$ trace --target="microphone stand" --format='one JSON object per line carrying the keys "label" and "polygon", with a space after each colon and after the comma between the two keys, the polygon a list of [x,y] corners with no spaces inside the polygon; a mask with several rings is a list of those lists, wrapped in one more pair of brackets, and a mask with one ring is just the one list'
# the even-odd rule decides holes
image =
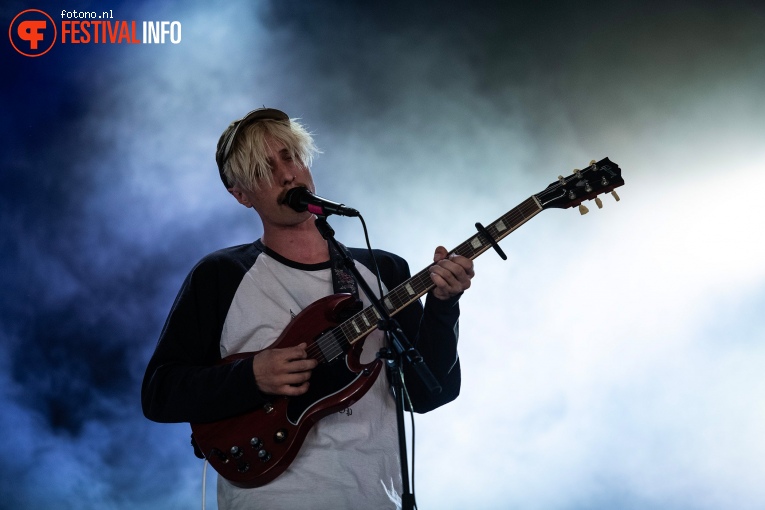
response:
{"label": "microphone stand", "polygon": [[430,393],[439,393],[442,388],[417,350],[413,347],[395,319],[393,319],[356,268],[354,261],[337,241],[334,236],[335,232],[328,223],[325,216],[317,216],[315,224],[323,238],[332,244],[341,255],[344,265],[353,275],[358,285],[378,312],[381,318],[378,324],[378,329],[384,331],[389,339],[391,348],[384,348],[378,353],[378,357],[386,360],[396,405],[399,451],[403,485],[402,504],[402,510],[414,510],[415,506],[414,494],[410,492],[409,475],[404,417],[405,413],[404,389],[402,382],[405,363],[412,367]]}

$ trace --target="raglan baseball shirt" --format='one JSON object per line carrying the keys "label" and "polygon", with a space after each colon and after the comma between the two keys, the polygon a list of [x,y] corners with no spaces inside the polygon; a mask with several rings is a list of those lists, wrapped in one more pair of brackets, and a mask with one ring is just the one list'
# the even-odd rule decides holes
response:
{"label": "raglan baseball shirt", "polygon": [[[142,392],[143,410],[148,419],[160,422],[213,422],[248,412],[264,404],[269,398],[258,390],[252,369],[252,357],[214,367],[220,358],[237,353],[259,351],[271,345],[294,316],[311,303],[333,293],[330,261],[319,264],[299,264],[278,254],[258,242],[220,250],[202,259],[187,277],[173,305],[145,375]],[[218,497],[219,509],[397,508],[401,489],[394,402],[384,370],[371,388],[355,405],[320,420],[309,432],[295,460],[283,474],[263,487],[241,490],[219,476]],[[441,394],[429,394],[414,373],[404,373],[414,411],[426,412],[457,398],[460,386],[460,371],[457,353],[457,329],[459,310],[457,298],[444,301],[428,296],[424,309],[417,300],[395,316],[409,339],[413,342],[442,386]],[[374,250],[386,292],[409,278],[409,267],[403,259],[389,252]],[[377,289],[369,251],[350,248],[350,252],[367,283]],[[365,339],[361,362],[370,362],[383,345],[383,335],[377,329]],[[365,307],[370,305],[362,294]]]}

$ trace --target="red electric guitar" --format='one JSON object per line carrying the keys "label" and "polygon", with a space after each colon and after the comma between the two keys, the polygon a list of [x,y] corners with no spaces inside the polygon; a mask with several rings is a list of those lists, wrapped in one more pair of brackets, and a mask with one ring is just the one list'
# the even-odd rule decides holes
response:
{"label": "red electric guitar", "polygon": [[[240,416],[212,423],[191,424],[194,439],[203,454],[216,471],[235,485],[246,488],[258,487],[269,483],[285,471],[298,453],[309,429],[321,418],[352,405],[366,393],[382,370],[383,359],[362,366],[359,360],[364,338],[376,328],[379,313],[371,306],[354,314],[354,301],[349,294],[336,294],[316,301],[298,314],[269,348],[284,348],[307,342],[308,351],[320,364],[312,371],[310,391],[298,397],[274,397],[266,405]],[[532,196],[486,227],[476,224],[478,232],[450,252],[473,259],[492,247],[501,253],[496,243],[543,210],[550,208],[568,208],[579,205],[581,214],[588,212],[581,202],[592,199],[601,207],[599,195],[610,191],[619,200],[614,189],[624,184],[619,166],[605,158],[554,182],[541,192]],[[427,267],[392,290],[381,301],[392,316],[434,288]],[[254,354],[244,353],[224,358],[223,363]]]}

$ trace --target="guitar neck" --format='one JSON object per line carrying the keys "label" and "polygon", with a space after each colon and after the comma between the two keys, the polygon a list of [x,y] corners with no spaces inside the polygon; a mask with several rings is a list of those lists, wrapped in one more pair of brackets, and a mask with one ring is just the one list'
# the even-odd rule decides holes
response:
{"label": "guitar neck", "polygon": [[[432,281],[428,267],[419,272],[406,281],[396,287],[383,297],[381,301],[387,312],[392,316],[398,313],[407,306],[427,293],[435,286]],[[484,228],[496,243],[501,240],[543,210],[542,206],[536,196],[532,196]],[[373,306],[369,306],[341,324],[334,330],[335,336],[352,344],[364,338],[377,327],[377,323],[380,318],[379,311]],[[472,259],[476,258],[491,247],[491,243],[484,238],[483,234],[478,233],[448,252]]]}

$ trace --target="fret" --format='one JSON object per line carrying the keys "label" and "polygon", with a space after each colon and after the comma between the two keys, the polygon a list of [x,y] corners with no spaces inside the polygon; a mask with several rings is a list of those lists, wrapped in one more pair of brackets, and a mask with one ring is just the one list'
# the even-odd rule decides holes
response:
{"label": "fret", "polygon": [[423,293],[427,291],[431,282],[428,269],[425,269],[416,274],[410,281],[414,281],[416,285],[417,291],[419,293]]}
{"label": "fret", "polygon": [[349,339],[354,338],[354,335],[351,334],[351,332],[346,322],[340,326],[339,330],[337,329],[334,331],[338,334],[342,335],[343,339],[347,341],[350,344],[354,343]]}

